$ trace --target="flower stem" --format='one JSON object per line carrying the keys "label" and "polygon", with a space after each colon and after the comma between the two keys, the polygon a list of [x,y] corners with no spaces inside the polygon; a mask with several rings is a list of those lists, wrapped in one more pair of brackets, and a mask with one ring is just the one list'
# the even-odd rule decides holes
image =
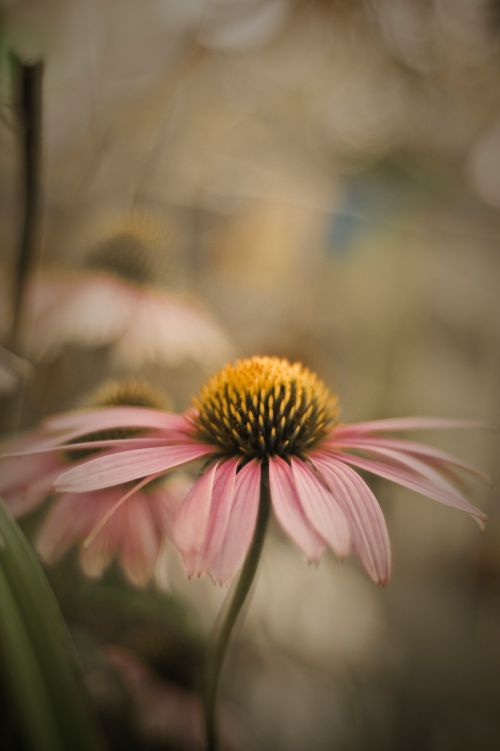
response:
{"label": "flower stem", "polygon": [[41,182],[42,120],[42,99],[43,63],[39,61],[33,64],[24,63],[12,53],[12,59],[17,71],[18,94],[19,100],[17,104],[19,128],[21,132],[22,166],[23,216],[19,251],[16,263],[14,297],[13,338],[17,336],[27,279],[32,266],[37,246],[37,235],[40,219]]}
{"label": "flower stem", "polygon": [[263,547],[270,510],[269,471],[267,463],[263,463],[261,470],[260,500],[255,530],[252,541],[231,599],[227,607],[225,615],[216,628],[211,649],[208,656],[204,694],[204,713],[207,751],[218,751],[219,747],[217,722],[216,718],[217,698],[219,682],[230,638],[234,627],[254,580]]}

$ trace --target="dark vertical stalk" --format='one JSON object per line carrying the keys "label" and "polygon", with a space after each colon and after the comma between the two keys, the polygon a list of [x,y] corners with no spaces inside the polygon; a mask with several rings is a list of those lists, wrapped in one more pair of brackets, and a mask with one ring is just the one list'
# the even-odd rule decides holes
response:
{"label": "dark vertical stalk", "polygon": [[14,340],[18,333],[26,282],[36,253],[40,211],[41,185],[42,119],[42,97],[43,63],[26,64],[15,58],[17,93],[16,102],[21,144],[21,180],[22,192],[21,235],[16,264],[13,303],[13,325],[12,336]]}
{"label": "dark vertical stalk", "polygon": [[216,711],[219,682],[230,638],[255,577],[263,547],[270,511],[269,469],[267,464],[263,464],[261,470],[261,483],[259,507],[256,525],[252,541],[235,588],[228,606],[227,611],[214,635],[212,646],[207,662],[206,679],[204,689],[204,713],[207,751],[218,751],[219,745]]}

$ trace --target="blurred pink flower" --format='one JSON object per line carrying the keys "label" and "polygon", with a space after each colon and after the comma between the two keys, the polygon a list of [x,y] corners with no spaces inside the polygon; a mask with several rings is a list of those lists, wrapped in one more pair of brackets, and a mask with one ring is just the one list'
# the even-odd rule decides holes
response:
{"label": "blurred pink flower", "polygon": [[[464,497],[452,481],[456,469],[484,478],[475,468],[443,451],[421,443],[385,436],[393,431],[463,427],[477,427],[478,423],[432,418],[402,418],[352,424],[339,424],[337,400],[316,376],[300,364],[270,357],[253,357],[226,366],[208,381],[190,410],[183,415],[133,408],[117,408],[59,415],[47,421],[45,428],[51,435],[51,444],[59,447],[90,430],[143,427],[151,430],[147,438],[109,442],[112,451],[66,470],[56,479],[57,490],[73,494],[94,492],[139,479],[138,487],[178,466],[199,459],[209,460],[186,497],[175,520],[174,540],[182,555],[188,576],[208,573],[220,584],[229,579],[242,562],[249,547],[256,523],[262,477],[268,481],[274,512],[283,529],[311,561],[317,561],[327,547],[342,559],[353,548],[371,578],[382,585],[389,579],[391,565],[390,544],[383,514],[369,486],[352,467],[367,471],[472,515],[483,527],[487,517]],[[48,449],[43,443],[31,448],[40,451]]]}
{"label": "blurred pink flower", "polygon": [[175,367],[188,359],[212,366],[224,361],[231,353],[229,340],[222,328],[201,304],[189,297],[163,288],[161,270],[169,253],[170,240],[166,227],[147,215],[137,213],[120,219],[115,226],[102,229],[97,239],[89,240],[90,248],[79,269],[45,269],[32,279],[27,292],[23,324],[25,347],[37,358],[49,357],[70,343],[86,346],[112,345],[114,355],[123,363],[135,367],[145,362],[160,363]]}
{"label": "blurred pink flower", "polygon": [[[73,544],[80,544],[79,558],[84,573],[91,578],[99,577],[116,556],[129,580],[137,586],[145,586],[153,575],[162,545],[172,532],[172,521],[179,497],[171,486],[167,485],[136,492],[124,503],[118,503],[127,488],[117,487],[85,494],[64,494],[54,501],[41,528],[36,545],[41,558],[48,563],[56,562]],[[110,513],[116,506],[111,519],[87,546],[85,542],[106,514]]]}
{"label": "blurred pink flower", "polygon": [[71,343],[87,346],[113,345],[113,355],[129,366],[137,366],[145,362],[160,363],[176,366],[187,360],[210,364],[225,359],[230,351],[229,340],[210,314],[194,301],[152,286],[140,285],[106,272],[46,272],[39,274],[31,284],[24,319],[24,338],[27,348],[35,358],[40,359],[56,353],[63,347]]}
{"label": "blurred pink flower", "polygon": [[[56,562],[72,545],[80,545],[79,557],[83,572],[90,577],[99,577],[115,556],[119,561],[123,570],[131,582],[139,586],[147,584],[154,572],[163,544],[171,537],[174,515],[188,486],[186,478],[177,477],[150,485],[141,490],[126,483],[110,488],[81,494],[69,493],[61,495],[54,500],[40,528],[35,546],[43,560],[48,563]],[[7,455],[0,459],[0,495],[15,517],[19,517],[37,508],[54,492],[54,481],[69,465],[77,467],[85,463],[89,455],[116,443],[101,427],[103,421],[98,419],[84,431],[83,440],[77,443],[72,440],[73,433],[66,434],[66,440],[72,441],[70,445],[55,448],[52,434],[44,426],[6,443],[3,447]],[[144,445],[145,438],[122,438],[128,446]],[[94,538],[90,536],[108,516],[113,518]],[[141,412],[148,416],[148,408],[140,408]],[[145,417],[136,421],[140,429]],[[75,456],[83,457],[75,461],[72,457],[73,451]],[[111,407],[119,412],[121,407]],[[125,495],[127,503],[121,502]],[[100,409],[106,415],[106,408]]]}

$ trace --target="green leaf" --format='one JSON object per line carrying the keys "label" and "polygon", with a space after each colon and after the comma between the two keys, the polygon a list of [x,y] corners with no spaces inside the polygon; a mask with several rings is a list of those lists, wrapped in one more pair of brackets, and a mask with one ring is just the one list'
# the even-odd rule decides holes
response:
{"label": "green leaf", "polygon": [[0,501],[0,654],[4,663],[19,721],[20,730],[24,733],[28,744],[35,751],[97,751],[101,746],[97,731],[85,699],[72,642],[49,584],[31,547],[17,525]]}

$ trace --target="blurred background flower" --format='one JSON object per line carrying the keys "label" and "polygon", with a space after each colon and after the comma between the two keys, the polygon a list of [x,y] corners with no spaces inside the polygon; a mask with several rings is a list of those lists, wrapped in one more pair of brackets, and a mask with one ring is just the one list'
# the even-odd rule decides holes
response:
{"label": "blurred background flower", "polygon": [[144,383],[136,381],[107,382],[81,402],[87,408],[76,414],[86,425],[63,447],[53,451],[58,442],[43,423],[39,428],[8,441],[2,447],[4,454],[0,459],[0,492],[7,506],[14,516],[22,516],[38,508],[50,498],[50,507],[37,535],[36,548],[45,563],[54,563],[74,545],[78,546],[82,571],[91,578],[99,578],[116,556],[130,582],[138,586],[145,586],[152,578],[161,552],[172,535],[173,522],[180,503],[191,485],[186,476],[181,475],[171,479],[136,484],[124,483],[102,491],[82,494],[66,493],[54,498],[57,478],[70,466],[78,466],[100,451],[110,449],[117,437],[141,446],[149,431],[144,430],[145,425],[139,421],[139,427],[115,427],[111,430],[102,427],[103,420],[92,421],[88,407],[148,407],[147,412],[166,408],[168,400]]}
{"label": "blurred background flower", "polygon": [[173,366],[189,360],[208,365],[222,361],[232,353],[230,343],[222,329],[199,303],[179,294],[171,293],[159,286],[162,265],[168,264],[169,242],[166,228],[149,217],[139,214],[126,217],[114,227],[102,229],[100,239],[87,253],[80,269],[52,269],[41,272],[31,281],[26,300],[23,331],[26,349],[38,360],[58,353],[65,345],[72,344],[97,347],[112,344],[114,357],[131,368],[150,362]]}
{"label": "blurred background flower", "polygon": [[[342,394],[344,420],[414,413],[498,420],[500,364],[498,124],[500,120],[500,12],[495,0],[384,0],[317,0],[224,2],[75,0],[71,2],[3,2],[4,37],[25,60],[45,56],[43,180],[44,217],[34,279],[62,272],[76,279],[88,278],[87,254],[108,238],[111,223],[140,211],[167,226],[168,249],[154,253],[155,294],[172,294],[208,310],[234,344],[234,355],[275,354],[302,360]],[[240,749],[435,749],[487,751],[498,748],[500,524],[496,492],[479,491],[473,499],[491,518],[487,535],[481,535],[458,514],[452,515],[385,484],[375,489],[391,529],[395,574],[388,589],[374,592],[355,565],[322,561],[318,569],[305,567],[300,555],[276,531],[265,550],[262,573],[247,621],[229,658],[223,696]],[[102,654],[109,642],[126,647],[167,687],[173,683],[194,694],[199,653],[224,593],[203,581],[186,582],[177,558],[167,563],[170,595],[150,589],[132,594],[113,564],[98,583],[82,579],[71,552],[48,571],[77,642],[111,748],[177,747],[167,735],[146,735],[147,718],[128,712],[138,701],[121,678],[112,678]],[[4,433],[34,425],[44,414],[71,407],[79,394],[110,377],[145,377],[171,394],[175,410],[183,411],[206,378],[204,355],[163,365],[143,359],[123,362],[109,345],[82,347],[66,339],[56,355],[37,363],[36,374],[1,402]],[[20,178],[16,131],[2,80],[0,131],[0,236],[4,277],[12,278],[19,232]],[[465,433],[437,437],[440,447],[465,457],[498,479],[496,442],[491,435]],[[30,347],[10,346],[7,306],[0,322],[1,344],[30,361]],[[34,539],[40,520],[37,510],[23,518],[23,527]],[[7,708],[3,728],[16,738]]]}

